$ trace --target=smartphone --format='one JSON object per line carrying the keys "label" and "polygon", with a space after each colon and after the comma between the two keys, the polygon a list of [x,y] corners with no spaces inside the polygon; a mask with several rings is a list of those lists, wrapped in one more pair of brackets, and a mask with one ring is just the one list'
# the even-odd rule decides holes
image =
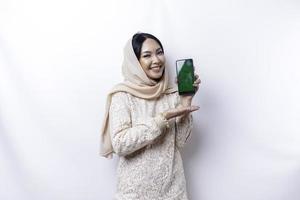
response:
{"label": "smartphone", "polygon": [[179,95],[186,95],[195,94],[195,87],[193,86],[194,80],[195,82],[194,69],[193,60],[191,59],[179,59],[181,60],[176,60],[176,69],[177,77],[178,89]]}

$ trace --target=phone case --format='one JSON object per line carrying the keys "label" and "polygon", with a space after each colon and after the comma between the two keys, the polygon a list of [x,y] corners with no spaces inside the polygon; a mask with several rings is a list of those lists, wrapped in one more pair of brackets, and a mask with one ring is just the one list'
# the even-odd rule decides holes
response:
{"label": "phone case", "polygon": [[180,95],[190,95],[195,93],[195,87],[193,86],[194,80],[195,82],[194,71],[193,60],[191,59],[179,59],[181,60],[176,60],[176,68],[178,87],[178,91]]}

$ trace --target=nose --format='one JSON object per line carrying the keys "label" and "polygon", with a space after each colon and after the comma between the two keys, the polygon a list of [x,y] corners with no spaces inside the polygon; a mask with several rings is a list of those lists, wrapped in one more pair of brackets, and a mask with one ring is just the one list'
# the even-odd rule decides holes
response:
{"label": "nose", "polygon": [[159,63],[160,61],[159,57],[156,55],[154,55],[153,58],[153,63]]}

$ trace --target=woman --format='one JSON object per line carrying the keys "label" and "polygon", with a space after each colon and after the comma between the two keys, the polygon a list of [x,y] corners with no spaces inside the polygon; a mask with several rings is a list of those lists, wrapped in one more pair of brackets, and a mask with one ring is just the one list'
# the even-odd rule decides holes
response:
{"label": "woman", "polygon": [[[125,81],[117,85],[112,89],[108,96],[104,121],[102,131],[102,144],[101,154],[107,158],[111,158],[113,152],[120,157],[117,170],[117,192],[114,199],[121,200],[187,200],[186,184],[180,151],[186,142],[191,132],[192,126],[192,116],[190,113],[199,109],[199,106],[191,106],[193,96],[179,96],[177,90],[168,85],[168,69],[165,65],[164,49],[161,43],[155,36],[145,33],[137,33],[128,41],[124,49],[124,57],[122,71]],[[196,79],[194,86],[198,89],[200,80],[196,74]]]}

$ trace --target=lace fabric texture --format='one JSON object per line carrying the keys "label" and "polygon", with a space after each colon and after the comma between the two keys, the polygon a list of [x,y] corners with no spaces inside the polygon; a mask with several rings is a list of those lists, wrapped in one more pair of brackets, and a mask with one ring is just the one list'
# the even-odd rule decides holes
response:
{"label": "lace fabric texture", "polygon": [[191,134],[192,126],[192,115],[190,114],[180,119],[176,118],[169,121],[169,128],[166,122],[159,113],[174,107],[178,104],[179,100],[178,93],[166,94],[155,100],[147,100],[139,98],[125,92],[113,93],[109,114],[112,145],[115,153],[119,155],[119,160],[117,170],[117,190],[115,196],[115,200],[187,200],[186,183],[181,155],[180,151],[184,146]]}

